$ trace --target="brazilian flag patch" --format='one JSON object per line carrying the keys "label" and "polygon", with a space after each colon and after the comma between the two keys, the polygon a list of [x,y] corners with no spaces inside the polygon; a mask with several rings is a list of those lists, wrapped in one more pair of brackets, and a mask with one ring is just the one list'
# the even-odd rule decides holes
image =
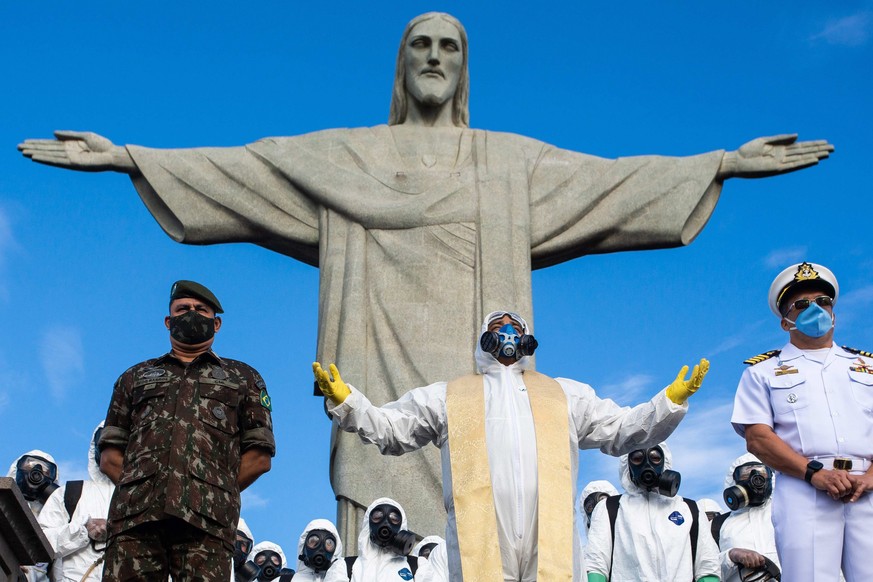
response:
{"label": "brazilian flag patch", "polygon": [[260,401],[261,405],[269,411],[272,412],[272,408],[271,399],[266,390],[262,389],[260,392]]}

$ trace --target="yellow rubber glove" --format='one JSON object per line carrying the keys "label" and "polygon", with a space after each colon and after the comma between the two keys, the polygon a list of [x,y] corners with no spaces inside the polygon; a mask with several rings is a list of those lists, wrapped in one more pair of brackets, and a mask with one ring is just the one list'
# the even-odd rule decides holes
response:
{"label": "yellow rubber glove", "polygon": [[315,378],[319,388],[327,397],[337,404],[341,404],[348,396],[351,392],[347,385],[342,381],[337,367],[333,364],[329,365],[330,375],[322,369],[320,363],[314,362],[312,366]]}
{"label": "yellow rubber glove", "polygon": [[683,366],[673,383],[668,386],[666,390],[666,396],[677,405],[681,405],[685,403],[687,399],[699,389],[709,369],[709,361],[702,357],[699,364],[695,365],[689,380],[684,379],[689,369],[687,365]]}

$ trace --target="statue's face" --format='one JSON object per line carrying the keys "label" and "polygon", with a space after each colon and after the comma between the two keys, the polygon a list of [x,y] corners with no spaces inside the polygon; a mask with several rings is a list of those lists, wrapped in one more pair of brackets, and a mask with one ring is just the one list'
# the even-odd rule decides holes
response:
{"label": "statue's face", "polygon": [[459,32],[454,25],[439,18],[434,18],[419,23],[411,30],[405,48],[405,61],[406,88],[411,97],[424,106],[438,107],[452,99],[457,88],[463,63],[462,46]]}

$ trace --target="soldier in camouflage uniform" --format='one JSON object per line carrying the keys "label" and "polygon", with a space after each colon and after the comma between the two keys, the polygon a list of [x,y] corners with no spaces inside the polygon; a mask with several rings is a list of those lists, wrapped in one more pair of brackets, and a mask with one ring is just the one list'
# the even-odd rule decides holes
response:
{"label": "soldier in camouflage uniform", "polygon": [[171,352],[131,367],[117,380],[100,440],[102,469],[117,485],[109,513],[109,539],[103,580],[168,580],[216,580],[225,582],[231,577],[230,567],[240,507],[240,491],[270,469],[275,450],[271,416],[271,401],[259,372],[242,362],[221,358],[211,351],[214,335],[221,327],[221,304],[206,287],[190,281],[178,281],[171,289],[170,312],[164,322],[170,333]]}

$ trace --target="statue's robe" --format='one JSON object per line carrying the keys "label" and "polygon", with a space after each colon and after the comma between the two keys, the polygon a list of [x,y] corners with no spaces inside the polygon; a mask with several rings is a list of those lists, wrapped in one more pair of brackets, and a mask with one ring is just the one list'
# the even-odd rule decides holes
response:
{"label": "statue's robe", "polygon": [[[511,309],[532,319],[531,271],[588,254],[679,246],[690,243],[705,225],[722,189],[716,178],[723,151],[688,157],[639,156],[609,160],[565,150],[523,136],[479,130],[444,131],[422,128],[421,157],[413,163],[399,151],[392,127],[327,130],[295,137],[265,139],[243,147],[164,150],[127,146],[141,174],[132,178],[141,198],[166,232],[178,242],[193,244],[251,242],[320,268],[317,360],[337,363],[344,376],[379,406],[400,396],[407,389],[475,372],[472,350],[482,317],[492,310]],[[424,534],[440,533],[444,524],[438,451],[435,447],[396,458],[382,458],[376,448],[362,445],[355,435],[334,431],[331,444],[331,483],[341,504],[338,523],[346,541],[355,539],[363,509],[376,497],[399,500],[411,517],[411,528]],[[450,169],[427,154],[435,140],[454,139],[459,154]],[[349,510],[346,498],[360,507],[357,515]]]}

